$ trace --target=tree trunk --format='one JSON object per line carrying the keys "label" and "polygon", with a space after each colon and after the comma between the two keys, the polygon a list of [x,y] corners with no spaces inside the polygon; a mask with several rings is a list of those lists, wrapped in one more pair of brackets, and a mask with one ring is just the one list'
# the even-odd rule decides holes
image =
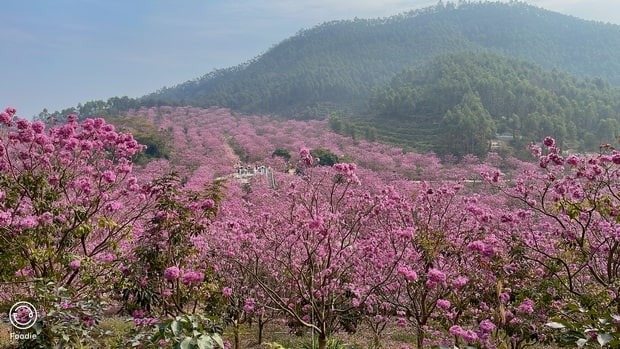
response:
{"label": "tree trunk", "polygon": [[381,348],[380,337],[378,333],[376,331],[373,335],[373,347],[376,349]]}
{"label": "tree trunk", "polygon": [[234,333],[234,349],[240,349],[239,327],[239,324],[237,320],[235,320],[234,323],[233,331]]}
{"label": "tree trunk", "polygon": [[258,344],[261,345],[263,340],[263,329],[265,324],[263,318],[263,314],[261,314],[258,318]]}
{"label": "tree trunk", "polygon": [[416,340],[416,344],[418,349],[422,349],[424,346],[424,332],[422,328],[418,327],[417,331]]}
{"label": "tree trunk", "polygon": [[327,347],[327,342],[328,342],[327,338],[324,334],[320,334],[318,339],[319,349],[326,349]]}

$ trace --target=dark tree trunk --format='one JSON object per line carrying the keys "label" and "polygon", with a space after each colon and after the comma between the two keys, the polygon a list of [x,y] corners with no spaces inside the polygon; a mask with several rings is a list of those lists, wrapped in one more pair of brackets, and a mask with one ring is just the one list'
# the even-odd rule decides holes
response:
{"label": "dark tree trunk", "polygon": [[319,349],[326,349],[327,347],[327,338],[324,334],[320,334],[319,337]]}
{"label": "dark tree trunk", "polygon": [[258,318],[258,343],[259,345],[262,344],[263,338],[263,331],[265,323],[263,318],[263,314],[261,314]]}
{"label": "dark tree trunk", "polygon": [[423,329],[419,327],[417,330],[416,343],[418,349],[422,349],[424,346],[424,333]]}

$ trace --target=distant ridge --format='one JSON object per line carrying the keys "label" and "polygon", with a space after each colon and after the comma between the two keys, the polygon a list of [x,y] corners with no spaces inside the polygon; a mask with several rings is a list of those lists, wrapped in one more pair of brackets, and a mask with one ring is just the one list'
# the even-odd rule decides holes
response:
{"label": "distant ridge", "polygon": [[495,2],[463,2],[459,4],[447,3],[382,19],[360,19],[328,22],[300,32],[276,45],[260,56],[242,65],[214,71],[194,80],[144,96],[144,100],[158,100],[162,103],[201,106],[219,105],[246,112],[279,114],[287,117],[306,118],[325,117],[326,112],[338,110],[348,112],[364,110],[368,97],[373,89],[387,82],[404,69],[428,62],[441,54],[466,51],[497,53],[535,63],[547,69],[555,68],[581,77],[598,76],[615,85],[620,85],[620,26],[584,20],[546,10],[517,1],[507,3]]}

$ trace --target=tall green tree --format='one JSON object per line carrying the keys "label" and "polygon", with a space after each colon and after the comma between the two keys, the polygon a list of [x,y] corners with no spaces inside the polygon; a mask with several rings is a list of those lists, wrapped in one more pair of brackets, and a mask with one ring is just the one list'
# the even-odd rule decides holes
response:
{"label": "tall green tree", "polygon": [[484,107],[478,95],[473,92],[468,92],[463,97],[462,101],[455,107],[447,111],[441,121],[441,127],[444,132],[442,138],[447,152],[459,156],[470,154],[481,156],[485,156],[490,146],[490,142],[495,135],[496,129],[495,123],[488,112]]}

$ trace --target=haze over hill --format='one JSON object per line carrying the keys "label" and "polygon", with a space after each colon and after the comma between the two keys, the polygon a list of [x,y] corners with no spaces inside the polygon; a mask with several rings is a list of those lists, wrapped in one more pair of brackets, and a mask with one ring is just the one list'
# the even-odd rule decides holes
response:
{"label": "haze over hill", "polygon": [[[166,105],[219,106],[248,113],[278,115],[285,118],[307,119],[334,116],[334,130],[358,138],[377,139],[418,151],[427,151],[486,154],[497,132],[512,134],[507,148],[522,149],[524,143],[551,134],[568,147],[591,151],[602,142],[613,142],[620,123],[617,88],[613,87],[620,84],[620,63],[615,58],[620,56],[620,26],[578,19],[514,1],[509,3],[498,2],[443,4],[382,19],[360,19],[328,22],[301,32],[269,49],[266,53],[242,65],[214,71],[196,79],[171,88],[165,88],[139,99],[120,98],[86,103],[77,109],[82,116],[111,115],[140,106]],[[443,140],[446,136],[466,142],[447,144]],[[461,126],[449,131],[451,122]]]}
{"label": "haze over hill", "polygon": [[321,117],[325,106],[357,110],[365,105],[365,100],[373,88],[385,82],[405,68],[424,63],[443,53],[463,51],[494,52],[536,63],[548,69],[555,68],[581,76],[597,76],[608,80],[613,84],[620,84],[620,62],[615,58],[620,56],[620,26],[582,20],[538,8],[520,2],[504,3],[489,3],[454,4],[440,5],[384,19],[375,19],[331,22],[303,31],[275,46],[264,54],[243,65],[212,72],[202,77],[171,88],[163,89],[146,97],[161,99],[168,102],[204,106],[219,105],[249,112],[276,113],[301,117]]}
{"label": "haze over hill", "polygon": [[[182,5],[167,1],[136,0],[129,3],[119,0],[74,2],[69,0],[60,0],[51,2],[14,1],[5,3],[0,17],[6,27],[0,35],[0,44],[11,53],[0,57],[0,75],[5,83],[0,85],[0,95],[5,104],[17,107],[19,116],[30,118],[45,109],[58,110],[90,100],[105,99],[114,96],[138,97],[166,86],[170,86],[195,78],[218,68],[226,68],[246,61],[264,52],[275,44],[293,35],[302,28],[310,28],[320,23],[333,20],[384,17],[437,4],[438,0],[342,0],[337,2],[326,0],[266,0],[262,1],[244,0],[232,2],[225,0],[185,0]],[[530,4],[580,18],[620,24],[620,2],[613,0],[525,0]]]}

